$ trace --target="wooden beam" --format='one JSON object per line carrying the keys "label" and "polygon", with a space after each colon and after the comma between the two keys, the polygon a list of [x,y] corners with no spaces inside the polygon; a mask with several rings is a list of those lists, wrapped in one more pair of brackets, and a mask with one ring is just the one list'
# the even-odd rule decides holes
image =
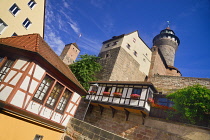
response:
{"label": "wooden beam", "polygon": [[146,117],[146,114],[141,111],[140,111],[142,114],[142,125],[144,125]]}
{"label": "wooden beam", "polygon": [[113,119],[116,111],[116,109],[114,109],[114,108],[110,106],[110,107],[112,110],[112,117]]}
{"label": "wooden beam", "polygon": [[103,106],[99,105],[101,113],[101,115],[102,115],[104,108]]}
{"label": "wooden beam", "polygon": [[126,117],[126,121],[128,121],[129,115],[130,112],[128,110],[124,109],[125,111]]}

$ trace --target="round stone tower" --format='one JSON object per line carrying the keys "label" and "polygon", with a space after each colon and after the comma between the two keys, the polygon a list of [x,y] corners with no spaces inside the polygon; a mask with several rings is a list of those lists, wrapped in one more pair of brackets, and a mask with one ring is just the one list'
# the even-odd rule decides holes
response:
{"label": "round stone tower", "polygon": [[167,65],[172,66],[174,66],[175,53],[177,49],[179,44],[180,44],[180,40],[179,39],[175,34],[173,30],[171,30],[168,26],[167,28],[161,31],[158,35],[154,37],[153,42],[153,46],[157,46],[160,50],[167,64]]}

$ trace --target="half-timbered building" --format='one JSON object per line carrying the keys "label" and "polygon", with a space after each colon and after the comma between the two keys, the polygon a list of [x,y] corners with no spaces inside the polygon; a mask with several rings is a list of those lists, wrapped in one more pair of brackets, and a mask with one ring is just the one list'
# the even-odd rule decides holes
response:
{"label": "half-timbered building", "polygon": [[128,81],[98,81],[94,82],[90,82],[91,86],[88,92],[89,93],[84,100],[90,103],[90,107],[92,108],[96,106],[100,107],[101,113],[102,114],[103,113],[103,109],[106,108],[112,109],[113,116],[114,116],[115,110],[120,110],[125,111],[126,115],[126,120],[128,119],[129,115],[130,112],[140,114],[144,117],[149,114],[150,108],[151,108],[151,104],[153,101],[153,94],[158,92],[157,91],[155,87],[154,87],[152,83],[148,82]]}
{"label": "half-timbered building", "polygon": [[62,138],[65,127],[71,117],[73,117],[81,98],[81,95],[85,95],[86,93],[85,89],[80,84],[71,71],[60,59],[42,38],[39,34],[31,34],[29,35],[17,36],[5,38],[0,38],[0,112],[0,129],[1,133],[0,138],[1,140],[20,139],[28,139],[40,140],[43,138],[47,140],[57,140]]}

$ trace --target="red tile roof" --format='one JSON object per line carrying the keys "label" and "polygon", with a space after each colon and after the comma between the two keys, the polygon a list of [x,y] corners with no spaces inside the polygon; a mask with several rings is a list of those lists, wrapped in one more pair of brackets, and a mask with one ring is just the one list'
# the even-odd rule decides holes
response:
{"label": "red tile roof", "polygon": [[28,34],[30,35],[14,36],[15,37],[0,38],[0,44],[1,44],[24,50],[31,51],[29,52],[34,52],[40,55],[46,60],[54,67],[63,74],[78,87],[83,94],[87,93],[86,92],[84,88],[82,86],[78,81],[72,72],[67,65],[65,65],[61,59],[58,56],[51,48],[42,38],[39,34]]}

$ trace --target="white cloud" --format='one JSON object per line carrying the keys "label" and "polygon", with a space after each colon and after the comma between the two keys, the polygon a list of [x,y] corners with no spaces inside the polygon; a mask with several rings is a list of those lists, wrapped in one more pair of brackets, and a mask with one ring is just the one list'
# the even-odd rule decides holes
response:
{"label": "white cloud", "polygon": [[65,45],[65,44],[61,39],[60,37],[56,35],[56,34],[50,26],[46,26],[47,34],[45,35],[45,39],[46,41],[49,45],[56,53],[58,55],[60,55]]}

